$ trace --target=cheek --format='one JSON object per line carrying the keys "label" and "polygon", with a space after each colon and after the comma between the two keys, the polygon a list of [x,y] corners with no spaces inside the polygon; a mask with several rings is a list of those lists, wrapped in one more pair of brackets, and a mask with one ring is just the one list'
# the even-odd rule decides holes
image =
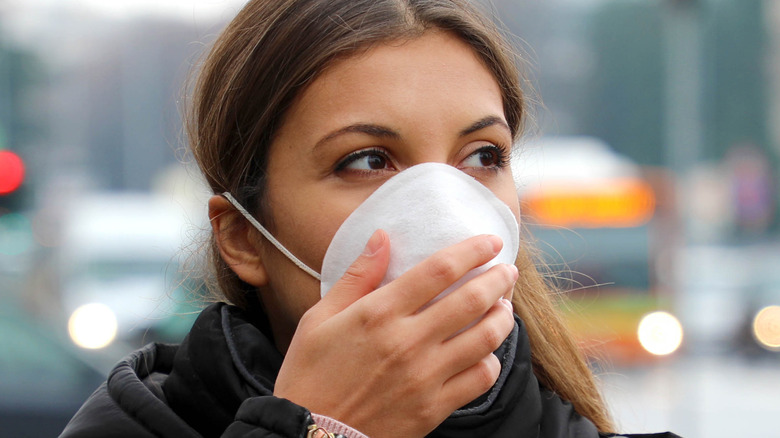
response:
{"label": "cheek", "polygon": [[268,194],[275,226],[274,234],[293,254],[313,269],[319,272],[326,252],[335,233],[347,217],[360,203],[361,199],[353,199],[347,194],[329,189],[327,184],[314,184],[307,187],[295,186],[288,189],[274,190]]}
{"label": "cheek", "polygon": [[514,188],[509,194],[508,198],[503,201],[507,204],[517,220],[519,225],[521,220],[521,215],[519,202],[519,198]]}
{"label": "cheek", "polygon": [[521,217],[518,197],[514,191],[508,194],[509,196],[499,198],[509,207],[519,225],[521,221]]}
{"label": "cheek", "polygon": [[284,246],[296,256],[313,269],[319,271],[321,263],[330,241],[338,226],[331,210],[321,208],[317,205],[304,199],[300,200],[293,195],[282,196],[277,199],[270,199],[275,228],[274,233],[276,238],[280,240]]}
{"label": "cheek", "polygon": [[488,188],[493,192],[495,196],[508,206],[519,224],[521,219],[519,197],[514,182],[510,174],[510,176],[503,178],[494,185],[489,185]]}

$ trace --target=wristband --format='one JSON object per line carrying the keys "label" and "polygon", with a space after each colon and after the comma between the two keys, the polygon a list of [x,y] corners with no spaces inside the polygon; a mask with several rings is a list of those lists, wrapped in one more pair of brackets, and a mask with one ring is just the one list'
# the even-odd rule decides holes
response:
{"label": "wristband", "polygon": [[316,424],[312,424],[308,426],[308,432],[305,438],[347,438],[341,434],[336,434],[332,433],[321,427]]}

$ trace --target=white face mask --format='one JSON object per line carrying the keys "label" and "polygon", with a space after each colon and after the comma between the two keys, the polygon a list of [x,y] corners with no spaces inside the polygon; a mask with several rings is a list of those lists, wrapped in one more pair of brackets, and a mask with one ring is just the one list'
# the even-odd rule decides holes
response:
{"label": "white face mask", "polygon": [[473,270],[435,299],[440,298],[482,272],[499,263],[514,264],[519,248],[519,234],[517,221],[511,210],[488,189],[469,175],[449,165],[437,163],[423,163],[404,170],[387,181],[362,203],[342,224],[334,236],[324,257],[321,275],[303,263],[285,248],[228,193],[223,194],[264,236],[295,264],[321,282],[321,296],[326,294],[360,255],[369,239],[378,228],[388,233],[390,244],[390,264],[381,285],[387,284],[437,251],[481,234],[492,234],[500,237],[504,245],[501,251],[493,260]]}

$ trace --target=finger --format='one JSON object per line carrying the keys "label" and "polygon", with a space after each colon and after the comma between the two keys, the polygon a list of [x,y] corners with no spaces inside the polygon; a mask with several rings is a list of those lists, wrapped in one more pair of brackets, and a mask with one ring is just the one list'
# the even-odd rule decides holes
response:
{"label": "finger", "polygon": [[376,289],[384,277],[389,263],[390,249],[390,243],[387,234],[384,230],[376,230],[368,241],[363,252],[347,270],[340,280],[335,283],[322,300],[321,304],[329,309],[332,314],[338,313],[362,297]]}
{"label": "finger", "polygon": [[390,300],[397,306],[394,310],[407,315],[417,312],[421,307],[458,280],[472,269],[482,265],[495,257],[501,250],[503,243],[499,237],[491,235],[479,235],[438,251],[378,291],[383,299]]}
{"label": "finger", "polygon": [[443,375],[455,375],[471,367],[482,358],[498,349],[511,332],[514,326],[514,318],[508,305],[502,301],[495,303],[483,317],[472,326],[444,342],[439,349],[440,355],[448,359],[441,362]]}
{"label": "finger", "polygon": [[440,336],[440,341],[449,338],[481,317],[503,297],[510,294],[518,277],[518,272],[515,266],[507,264],[500,264],[490,268],[489,270],[470,280],[454,291],[429,307],[420,312],[417,317],[424,320],[423,325],[437,327],[436,331],[430,334]]}
{"label": "finger", "polygon": [[497,357],[490,353],[470,367],[448,379],[443,385],[441,395],[441,402],[449,405],[452,411],[464,406],[489,390],[497,381],[501,371],[501,364]]}

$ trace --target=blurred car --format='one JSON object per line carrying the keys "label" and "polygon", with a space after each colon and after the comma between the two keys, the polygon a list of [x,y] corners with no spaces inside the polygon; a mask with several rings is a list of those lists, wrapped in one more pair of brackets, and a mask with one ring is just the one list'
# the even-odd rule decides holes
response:
{"label": "blurred car", "polygon": [[736,336],[736,349],[751,357],[770,357],[780,360],[780,268],[780,242],[765,242],[749,249],[749,258],[752,269],[750,273],[750,281],[746,282],[743,297],[745,304],[745,310],[742,316],[741,327]]}
{"label": "blurred car", "polygon": [[64,311],[69,316],[68,331],[74,343],[84,348],[104,348],[116,340],[137,346],[157,339],[156,333],[167,332],[167,340],[176,340],[189,330],[197,309],[197,300],[192,297],[188,280],[180,272],[179,258],[187,228],[187,224],[180,208],[171,200],[161,196],[145,193],[99,193],[85,196],[72,202],[63,221],[62,240],[56,261],[59,288],[57,292]]}
{"label": "blurred car", "polygon": [[679,296],[677,302],[689,335],[691,352],[729,354],[737,352],[747,357],[758,358],[766,357],[780,359],[780,276],[780,242],[766,242],[739,245],[731,244],[693,246],[684,250],[682,258],[685,276],[684,287],[685,293]]}

